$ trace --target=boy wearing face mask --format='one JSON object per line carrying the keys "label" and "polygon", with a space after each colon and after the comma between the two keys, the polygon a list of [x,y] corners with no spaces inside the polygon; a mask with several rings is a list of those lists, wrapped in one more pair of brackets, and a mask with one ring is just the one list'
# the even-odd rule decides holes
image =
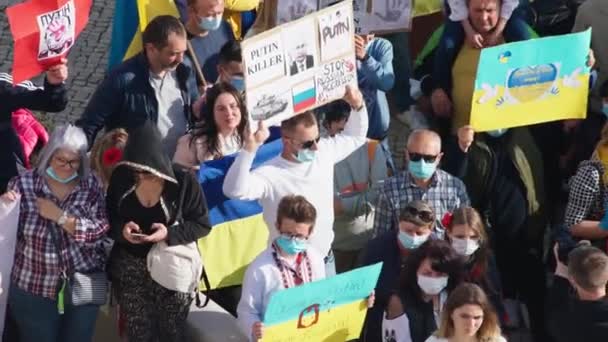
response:
{"label": "boy wearing face mask", "polygon": [[396,286],[408,256],[431,237],[435,221],[435,215],[430,205],[424,201],[417,200],[409,203],[401,210],[399,217],[399,230],[395,231],[389,231],[369,242],[364,252],[363,265],[371,265],[379,262],[383,262],[379,279],[376,288],[376,304],[367,314],[363,336],[365,341],[380,341],[382,337],[380,334],[384,309],[386,308],[389,298]]}
{"label": "boy wearing face mask", "polygon": [[325,278],[325,270],[323,258],[314,248],[309,248],[309,238],[313,230],[317,216],[317,209],[302,196],[291,195],[282,198],[278,207],[276,227],[279,233],[270,246],[251,263],[246,272],[244,279],[241,298],[237,308],[238,322],[245,334],[253,342],[263,337],[263,322],[264,313],[273,293],[280,290],[289,288]]}
{"label": "boy wearing face mask", "polygon": [[[218,70],[217,68],[220,50],[229,41],[234,39],[234,34],[229,24],[222,19],[224,11],[224,0],[187,0],[187,19],[185,23],[185,27],[188,33],[188,38],[191,44],[195,56],[188,55],[189,59],[195,57],[202,70],[205,80],[198,79],[199,85],[209,82],[212,82],[218,78]],[[187,60],[191,65],[195,65],[192,60]]]}

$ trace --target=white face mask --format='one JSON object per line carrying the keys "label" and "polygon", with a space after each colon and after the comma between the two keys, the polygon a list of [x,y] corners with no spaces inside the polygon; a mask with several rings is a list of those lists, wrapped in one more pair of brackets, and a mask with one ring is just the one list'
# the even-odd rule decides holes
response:
{"label": "white face mask", "polygon": [[447,286],[448,280],[448,276],[442,277],[430,277],[422,275],[417,275],[417,282],[419,286],[424,293],[428,295],[436,295],[440,293]]}
{"label": "white face mask", "polygon": [[460,254],[465,256],[469,256],[473,254],[477,251],[480,246],[478,240],[469,239],[451,238],[452,246],[456,252]]}

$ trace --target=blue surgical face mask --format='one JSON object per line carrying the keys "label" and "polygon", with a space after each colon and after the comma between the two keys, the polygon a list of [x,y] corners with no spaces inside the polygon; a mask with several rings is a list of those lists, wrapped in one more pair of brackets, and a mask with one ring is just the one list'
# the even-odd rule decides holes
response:
{"label": "blue surgical face mask", "polygon": [[199,25],[199,26],[202,30],[209,31],[213,31],[218,29],[221,25],[222,21],[222,17],[221,15],[217,15],[217,16],[208,17],[204,17],[200,18]]}
{"label": "blue surgical face mask", "polygon": [[52,179],[63,184],[66,184],[70,182],[78,177],[78,173],[75,171],[72,175],[67,178],[64,179],[58,176],[55,172],[53,168],[49,166],[46,170],[46,174]]}
{"label": "blue surgical face mask", "polygon": [[435,172],[437,167],[434,162],[430,163],[425,162],[423,158],[422,160],[416,161],[409,160],[408,165],[408,169],[411,175],[417,179],[427,180],[431,178]]}
{"label": "blue surgical face mask", "polygon": [[497,138],[502,136],[509,130],[505,128],[501,129],[500,129],[489,131],[486,133],[492,137]]}
{"label": "blue surgical face mask", "polygon": [[398,238],[402,246],[406,249],[415,249],[419,247],[421,245],[429,239],[430,233],[426,235],[419,236],[417,235],[413,236],[407,233],[400,230],[399,230],[398,234]]}
{"label": "blue surgical face mask", "polygon": [[294,255],[306,251],[308,247],[308,240],[296,238],[284,235],[280,235],[275,241],[281,250],[290,255]]}
{"label": "blue surgical face mask", "polygon": [[608,103],[604,102],[602,107],[602,111],[604,114],[604,115],[608,117]]}
{"label": "blue surgical face mask", "polygon": [[244,92],[245,90],[244,76],[232,76],[230,79],[229,83],[240,92]]}
{"label": "blue surgical face mask", "polygon": [[316,151],[309,149],[300,149],[295,155],[296,160],[299,162],[303,163],[310,162],[314,160],[316,156]]}

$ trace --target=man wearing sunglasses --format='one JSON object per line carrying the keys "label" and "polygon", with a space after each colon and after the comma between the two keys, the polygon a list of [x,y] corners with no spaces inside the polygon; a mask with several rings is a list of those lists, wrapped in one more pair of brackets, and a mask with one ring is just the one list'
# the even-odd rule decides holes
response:
{"label": "man wearing sunglasses", "polygon": [[344,159],[365,143],[368,125],[367,111],[360,91],[355,88],[347,87],[343,99],[351,106],[351,113],[343,132],[333,137],[320,138],[318,125],[313,112],[303,113],[283,122],[281,128],[283,149],[282,154],[250,172],[257,148],[270,136],[267,127],[260,121],[257,131],[248,135],[242,149],[227,173],[223,190],[227,197],[243,200],[258,200],[263,208],[263,217],[270,231],[269,243],[279,235],[275,227],[277,207],[280,199],[287,195],[302,195],[313,204],[318,212],[317,228],[310,237],[310,244],[326,257],[327,275],[335,274],[335,266],[330,248],[334,238],[333,226],[334,218],[334,165]]}
{"label": "man wearing sunglasses", "polygon": [[423,200],[428,202],[434,210],[436,221],[435,232],[439,237],[443,237],[443,227],[440,221],[446,213],[464,205],[469,205],[469,200],[466,189],[462,181],[446,172],[437,168],[442,157],[441,148],[441,139],[437,133],[424,129],[412,131],[409,137],[405,154],[407,161],[407,169],[386,180],[383,188],[380,192],[376,209],[374,225],[374,236],[378,236],[388,231],[397,230],[399,213],[410,202],[416,200]]}

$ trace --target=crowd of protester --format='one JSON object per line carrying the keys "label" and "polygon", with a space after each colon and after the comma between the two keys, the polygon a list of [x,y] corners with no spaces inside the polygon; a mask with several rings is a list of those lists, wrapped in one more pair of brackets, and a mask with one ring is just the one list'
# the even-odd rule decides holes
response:
{"label": "crowd of protester", "polygon": [[[248,267],[241,286],[214,293],[213,299],[235,316],[244,335],[254,342],[264,337],[263,315],[273,293],[383,261],[378,283],[367,299],[368,311],[359,341],[380,342],[501,342],[525,333],[534,342],[601,341],[608,336],[607,261],[608,113],[608,5],[606,1],[447,0],[444,4],[445,20],[440,38],[429,42],[413,66],[407,40],[417,32],[355,36],[358,87],[347,87],[342,99],[283,121],[278,129],[283,151],[252,171],[255,154],[272,134],[264,123],[251,124],[246,106],[240,40],[273,28],[280,1],[178,0],[182,20],[168,15],[155,17],[142,32],[143,51],[110,70],[77,122],[58,125],[49,136],[29,111],[61,112],[69,101],[67,60],[48,68],[42,88],[27,82],[13,87],[9,74],[0,76],[0,202],[21,201],[12,274],[1,276],[9,290],[4,342],[79,342],[92,340],[99,309],[105,303],[108,281],[121,316],[117,328],[129,342],[183,341],[186,321],[200,274],[184,267],[174,274],[162,270],[179,256],[198,258],[195,242],[211,232],[206,199],[195,175],[205,162],[236,155],[221,189],[228,198],[259,202],[269,234],[267,247]],[[594,30],[586,63],[599,77],[589,84],[590,98],[586,118],[480,132],[468,125],[480,49],[541,36],[581,31],[590,27]],[[397,145],[388,131],[396,122],[402,128]],[[547,23],[552,12],[556,22]]]}

